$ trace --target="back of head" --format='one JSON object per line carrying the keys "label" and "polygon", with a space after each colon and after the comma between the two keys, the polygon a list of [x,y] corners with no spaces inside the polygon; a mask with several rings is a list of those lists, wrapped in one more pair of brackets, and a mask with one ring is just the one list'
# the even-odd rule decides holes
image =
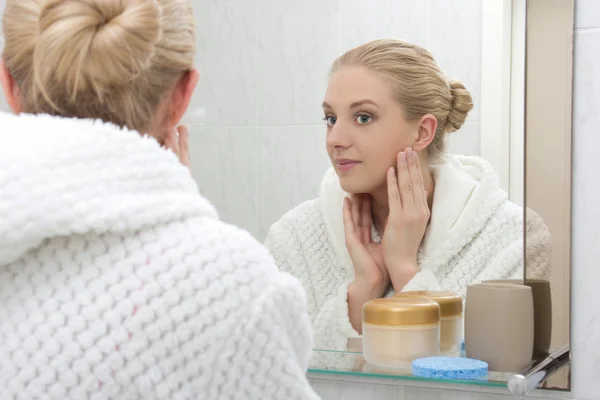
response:
{"label": "back of head", "polygon": [[96,118],[141,131],[151,125],[160,102],[166,93],[184,73],[192,68],[195,44],[194,23],[190,0],[7,0],[3,20],[5,43],[3,58],[20,91],[24,111],[30,113],[45,113],[70,117]]}
{"label": "back of head", "polygon": [[428,148],[430,158],[435,160],[445,153],[445,141],[447,134],[456,131],[462,126],[473,107],[471,96],[462,83],[447,78],[429,52],[421,47],[401,40],[391,39],[380,39],[362,45],[350,50],[338,58],[332,66],[332,73],[343,66],[362,66],[382,76],[389,84],[395,98],[404,108],[408,120],[416,120],[429,113],[436,117],[438,124],[435,137]]}

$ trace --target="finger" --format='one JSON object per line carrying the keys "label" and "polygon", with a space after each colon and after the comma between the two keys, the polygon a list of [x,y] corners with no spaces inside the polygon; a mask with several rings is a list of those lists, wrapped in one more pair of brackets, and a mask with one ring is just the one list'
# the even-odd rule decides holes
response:
{"label": "finger", "polygon": [[390,211],[390,215],[394,215],[402,211],[402,207],[396,174],[394,167],[392,167],[388,170],[387,175],[388,199]]}
{"label": "finger", "polygon": [[361,215],[360,213],[362,205],[362,195],[352,195],[350,201],[349,205],[351,206],[351,214],[354,228],[360,240],[360,221]]}
{"label": "finger", "polygon": [[428,193],[425,187],[422,171],[420,167],[420,162],[419,164],[419,172],[418,176],[419,180],[419,187],[421,188],[422,192],[422,198],[423,204],[429,211],[428,197]]}
{"label": "finger", "polygon": [[345,197],[343,205],[343,216],[344,228],[346,243],[350,243],[358,241],[352,214],[353,203],[350,198]]}
{"label": "finger", "polygon": [[406,151],[402,152],[398,155],[398,166],[397,170],[398,180],[398,185],[402,207],[402,209],[406,210],[410,210],[414,208],[414,198],[412,185],[410,179],[408,167],[408,148]]}
{"label": "finger", "polygon": [[411,149],[408,154],[408,167],[410,180],[413,191],[413,201],[416,207],[422,207],[423,203],[423,196],[424,188],[420,165],[420,163],[416,152]]}
{"label": "finger", "polygon": [[179,157],[179,149],[176,129],[170,129],[165,140],[165,147],[171,150],[172,151]]}
{"label": "finger", "polygon": [[363,198],[361,214],[361,239],[364,243],[368,243],[372,240],[371,232],[372,222],[372,218],[371,199],[369,195],[363,195]]}
{"label": "finger", "polygon": [[190,166],[189,147],[189,129],[186,125],[182,125],[177,128],[179,135],[179,155],[181,162],[185,165],[189,167]]}

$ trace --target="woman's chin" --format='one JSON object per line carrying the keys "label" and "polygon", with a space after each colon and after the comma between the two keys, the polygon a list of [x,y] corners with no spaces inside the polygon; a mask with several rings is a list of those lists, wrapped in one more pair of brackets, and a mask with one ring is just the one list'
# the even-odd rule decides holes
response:
{"label": "woman's chin", "polygon": [[340,185],[343,191],[350,194],[360,194],[368,192],[368,185],[363,185],[365,184],[356,180],[357,179],[340,178]]}

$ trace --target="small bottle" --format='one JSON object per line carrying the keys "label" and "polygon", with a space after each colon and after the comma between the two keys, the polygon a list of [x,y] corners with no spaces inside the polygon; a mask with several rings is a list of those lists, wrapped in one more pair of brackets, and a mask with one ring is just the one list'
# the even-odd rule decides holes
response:
{"label": "small bottle", "polygon": [[362,314],[363,358],[371,365],[384,369],[410,370],[412,361],[419,358],[439,355],[440,343],[440,305],[434,301],[418,298],[401,298],[394,297],[371,300],[363,306]]}

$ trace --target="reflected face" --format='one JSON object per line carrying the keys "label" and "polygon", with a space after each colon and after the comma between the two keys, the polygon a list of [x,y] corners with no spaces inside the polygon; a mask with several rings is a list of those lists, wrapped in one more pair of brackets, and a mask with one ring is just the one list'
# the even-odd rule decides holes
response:
{"label": "reflected face", "polygon": [[323,105],[327,129],[326,147],[331,161],[339,177],[342,188],[349,193],[372,193],[386,187],[386,171],[396,163],[396,157],[399,152],[412,145],[418,136],[418,123],[410,122],[405,118],[402,106],[393,97],[392,92],[383,78],[363,67],[343,67],[333,73],[330,78]]}

